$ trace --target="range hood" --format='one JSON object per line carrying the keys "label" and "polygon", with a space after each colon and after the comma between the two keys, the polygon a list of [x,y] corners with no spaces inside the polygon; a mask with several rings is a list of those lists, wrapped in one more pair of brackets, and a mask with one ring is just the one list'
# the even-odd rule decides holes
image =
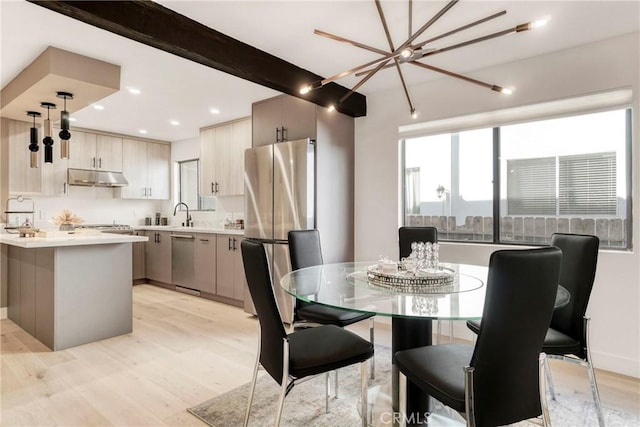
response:
{"label": "range hood", "polygon": [[68,185],[84,186],[107,187],[120,187],[127,186],[128,184],[127,180],[121,172],[106,171],[82,169],[76,169],[68,168]]}

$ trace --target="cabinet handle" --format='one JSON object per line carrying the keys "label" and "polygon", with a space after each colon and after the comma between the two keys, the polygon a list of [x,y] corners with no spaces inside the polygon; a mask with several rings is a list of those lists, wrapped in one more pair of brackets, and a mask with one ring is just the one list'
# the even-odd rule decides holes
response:
{"label": "cabinet handle", "polygon": [[233,251],[236,251],[237,250],[236,243],[236,238],[233,238]]}
{"label": "cabinet handle", "polygon": [[282,141],[284,142],[288,140],[288,137],[286,133],[287,132],[287,128],[283,127],[282,128]]}
{"label": "cabinet handle", "polygon": [[66,194],[67,192],[67,183],[63,183],[63,194]]}
{"label": "cabinet handle", "polygon": [[206,243],[210,242],[209,241],[209,239],[199,239],[199,241]]}
{"label": "cabinet handle", "polygon": [[160,235],[159,233],[155,233],[155,241],[156,243],[160,243]]}
{"label": "cabinet handle", "polygon": [[215,184],[215,193],[218,194],[219,190],[219,184],[217,181]]}
{"label": "cabinet handle", "polygon": [[278,128],[276,128],[276,142],[281,142],[280,137],[280,129]]}
{"label": "cabinet handle", "polygon": [[94,156],[92,159],[92,167],[94,167],[95,169],[96,165],[96,159]]}
{"label": "cabinet handle", "polygon": [[214,194],[215,192],[215,186],[214,182],[211,182],[211,193]]}
{"label": "cabinet handle", "polygon": [[149,189],[148,194],[150,198],[152,195],[152,188],[150,187],[149,186],[148,191]]}
{"label": "cabinet handle", "polygon": [[102,160],[103,159],[99,158],[98,163],[98,168],[102,168]]}
{"label": "cabinet handle", "polygon": [[232,249],[232,239],[230,238],[228,238],[228,250],[231,251]]}

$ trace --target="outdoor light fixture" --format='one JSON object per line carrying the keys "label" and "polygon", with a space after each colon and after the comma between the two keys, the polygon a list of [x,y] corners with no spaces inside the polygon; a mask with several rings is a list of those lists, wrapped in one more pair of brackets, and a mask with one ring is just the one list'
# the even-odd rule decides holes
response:
{"label": "outdoor light fixture", "polygon": [[519,33],[543,26],[548,22],[543,20],[521,24],[504,30],[440,48],[422,48],[436,41],[476,26],[506,14],[506,10],[501,11],[443,33],[421,42],[415,42],[419,37],[460,0],[452,0],[414,33],[412,25],[412,0],[408,1],[409,10],[408,37],[403,43],[398,46],[393,43],[382,8],[380,0],[374,0],[385,34],[388,44],[388,50],[377,48],[352,40],[316,29],[314,34],[358,47],[380,55],[374,60],[313,83],[307,84],[300,89],[300,94],[306,94],[320,88],[329,83],[353,74],[358,77],[364,76],[358,83],[337,102],[336,108],[377,72],[383,69],[395,67],[397,71],[408,103],[411,116],[415,118],[417,114],[412,102],[400,65],[407,63],[471,83],[508,95],[512,93],[512,89],[503,87],[475,79],[424,63],[418,60],[427,59],[431,56],[510,34]]}
{"label": "outdoor light fixture", "polygon": [[60,121],[60,125],[61,131],[59,132],[59,136],[61,140],[60,153],[61,159],[67,159],[70,157],[69,142],[71,135],[69,131],[69,123],[70,115],[66,108],[66,103],[67,99],[73,99],[73,94],[66,92],[57,92],[57,97],[64,99],[64,106],[61,112]]}
{"label": "outdoor light fixture", "polygon": [[52,137],[53,131],[49,113],[51,108],[55,109],[56,105],[52,103],[48,102],[41,102],[41,107],[47,109],[47,119],[44,120],[44,137],[43,141],[44,149],[44,163],[53,163],[53,147],[54,141]]}
{"label": "outdoor light fixture", "polygon": [[27,115],[33,117],[33,125],[30,129],[30,143],[28,147],[30,151],[30,168],[36,168],[39,166],[38,153],[39,149],[38,140],[38,130],[35,123],[36,117],[40,117],[42,115],[38,112],[32,111],[27,111]]}

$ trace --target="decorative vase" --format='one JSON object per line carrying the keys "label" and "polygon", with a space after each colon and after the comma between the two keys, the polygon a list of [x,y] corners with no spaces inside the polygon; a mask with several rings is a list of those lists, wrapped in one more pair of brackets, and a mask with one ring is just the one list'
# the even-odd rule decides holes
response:
{"label": "decorative vase", "polygon": [[75,228],[73,224],[67,223],[62,223],[64,224],[60,224],[59,229],[61,231],[71,231]]}

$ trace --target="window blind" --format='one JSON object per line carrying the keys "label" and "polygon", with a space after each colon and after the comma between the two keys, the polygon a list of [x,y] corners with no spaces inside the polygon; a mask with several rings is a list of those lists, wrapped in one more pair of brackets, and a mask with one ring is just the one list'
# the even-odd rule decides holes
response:
{"label": "window blind", "polygon": [[548,216],[556,215],[556,162],[555,157],[546,157],[544,158],[536,158],[507,160],[507,205],[508,215],[532,216],[541,215]]}
{"label": "window blind", "polygon": [[559,215],[615,215],[617,210],[616,191],[616,152],[605,152],[580,155],[564,156],[559,157]]}

